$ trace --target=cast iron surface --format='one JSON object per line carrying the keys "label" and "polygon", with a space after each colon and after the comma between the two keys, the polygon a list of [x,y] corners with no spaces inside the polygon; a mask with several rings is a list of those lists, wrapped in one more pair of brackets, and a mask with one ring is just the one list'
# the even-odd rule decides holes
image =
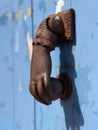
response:
{"label": "cast iron surface", "polygon": [[74,10],[70,9],[68,10],[63,12],[57,13],[59,14],[49,16],[47,19],[43,20],[39,26],[36,36],[33,43],[33,51],[32,58],[31,69],[30,90],[31,94],[39,101],[44,104],[48,105],[51,104],[52,101],[57,99],[60,98],[63,100],[65,100],[69,98],[72,92],[72,85],[70,77],[65,73],[61,73],[57,78],[50,77],[51,73],[51,69],[52,65],[51,61],[50,52],[51,51],[55,49],[55,47],[60,40],[74,40],[74,19]]}

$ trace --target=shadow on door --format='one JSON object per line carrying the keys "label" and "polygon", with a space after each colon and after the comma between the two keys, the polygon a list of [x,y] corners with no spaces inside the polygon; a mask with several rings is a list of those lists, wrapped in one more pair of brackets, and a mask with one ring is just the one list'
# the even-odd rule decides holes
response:
{"label": "shadow on door", "polygon": [[75,45],[75,41],[74,43],[70,42],[67,42],[67,45],[66,43],[62,43],[59,45],[60,53],[60,73],[63,72],[65,72],[69,74],[72,80],[73,87],[73,91],[71,96],[69,100],[67,101],[60,101],[61,105],[62,106],[64,111],[65,121],[66,129],[69,130],[80,130],[80,126],[83,126],[84,124],[84,120],[81,110],[79,102],[78,95],[75,82],[75,77],[76,79],[77,75],[75,68],[75,63],[74,56],[72,52],[73,45]]}

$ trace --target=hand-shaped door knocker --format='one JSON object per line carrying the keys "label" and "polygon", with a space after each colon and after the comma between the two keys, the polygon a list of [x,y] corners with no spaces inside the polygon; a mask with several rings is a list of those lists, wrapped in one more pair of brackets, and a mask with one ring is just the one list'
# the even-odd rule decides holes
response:
{"label": "hand-shaped door knocker", "polygon": [[59,41],[60,44],[60,41],[64,40],[69,41],[73,41],[75,37],[74,28],[74,14],[75,14],[73,9],[69,9],[69,10],[61,12],[57,14],[54,14],[47,17],[49,18],[44,19],[39,26],[35,38],[33,42],[33,51],[31,65],[30,84],[30,85],[29,89],[31,94],[40,102],[47,105],[51,104],[52,101],[57,99],[59,98],[62,100],[66,100],[71,96],[72,90],[72,83],[70,78],[68,74],[64,73],[64,72],[59,74],[56,78],[52,77],[50,77],[52,64],[51,61],[50,52],[55,49],[56,46]]}

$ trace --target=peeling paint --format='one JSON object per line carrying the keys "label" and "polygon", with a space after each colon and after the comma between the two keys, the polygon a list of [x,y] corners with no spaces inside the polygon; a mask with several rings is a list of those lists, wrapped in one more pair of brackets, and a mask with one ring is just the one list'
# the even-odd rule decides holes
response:
{"label": "peeling paint", "polygon": [[20,20],[23,14],[24,10],[19,10],[16,15],[16,19],[19,20]]}
{"label": "peeling paint", "polygon": [[29,18],[31,15],[32,17],[32,8],[28,8],[26,11],[26,13],[24,17],[24,18],[26,21],[28,17]]}
{"label": "peeling paint", "polygon": [[33,48],[32,50],[33,47],[32,44],[32,39],[29,32],[27,32],[26,35],[27,43],[28,47],[29,59],[31,60]]}
{"label": "peeling paint", "polygon": [[32,8],[28,8],[26,11],[26,16],[29,17],[32,15]]}
{"label": "peeling paint", "polygon": [[[22,17],[24,12],[25,14],[25,20],[31,16],[32,14],[32,9],[30,7],[25,10],[19,10],[15,15],[16,20],[20,20]],[[8,12],[0,16],[0,25],[4,26],[5,24],[6,26],[8,19],[9,21],[13,20],[13,13],[12,12]]]}

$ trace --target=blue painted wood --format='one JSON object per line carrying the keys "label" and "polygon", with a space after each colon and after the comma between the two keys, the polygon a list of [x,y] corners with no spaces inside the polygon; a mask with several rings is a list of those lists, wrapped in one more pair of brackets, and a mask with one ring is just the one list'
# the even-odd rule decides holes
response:
{"label": "blue painted wood", "polygon": [[0,78],[1,79],[0,86],[0,130],[27,130],[25,129],[33,130],[34,128],[34,104],[33,106],[34,101],[31,97],[31,96],[28,90],[29,90],[29,75],[30,63],[28,55],[27,42],[27,32],[29,32],[31,36],[32,35],[31,24],[31,16],[29,10],[30,12],[31,6],[31,1],[28,2],[23,0],[19,1],[19,0],[14,1],[12,0],[8,1],[8,0],[5,1],[1,0],[0,7],[1,10],[0,15],[0,73],[1,71]]}
{"label": "blue painted wood", "polygon": [[[67,126],[68,130],[70,126],[71,127],[74,128],[72,127],[80,126],[80,124],[74,124],[75,119],[73,119],[74,113],[73,114],[74,110],[76,112],[74,109],[75,106],[73,104],[77,105],[79,113],[80,115],[81,113],[81,118],[83,118],[81,112],[78,100],[78,97],[76,97],[77,102],[73,101],[76,94],[76,90],[74,87],[74,93],[70,100],[67,102],[60,102],[59,100],[54,102],[53,103],[52,105],[48,106],[48,107],[41,104],[37,102],[36,103],[36,129],[39,130],[55,130],[53,129],[60,130],[64,130]],[[70,44],[67,46],[65,42],[64,44],[63,44],[55,49],[56,50],[51,53],[52,61],[52,76],[54,76],[54,77],[62,71],[64,71],[70,74],[71,78],[72,76],[73,83],[74,85],[74,79],[76,75],[74,69],[75,69],[73,56],[72,53],[72,48],[70,45],[71,43],[67,43]],[[56,8],[54,8],[51,7],[52,6],[54,5],[56,7],[55,3],[54,1],[50,1],[48,4],[48,1],[45,1],[44,5],[41,7],[43,7],[40,11],[36,9],[38,9],[43,1],[35,1],[34,8],[36,11],[34,16],[34,23],[38,26],[39,21],[46,17],[50,14],[55,13]],[[65,9],[68,9],[70,4],[67,1],[67,5],[69,6],[65,6]],[[46,5],[47,7],[45,12],[42,12],[43,8],[45,9]],[[37,15],[39,12],[39,18],[36,17],[36,13]],[[76,113],[75,116],[77,116]],[[76,44],[75,42],[74,44]],[[63,110],[64,108],[64,112]]]}
{"label": "blue painted wood", "polygon": [[12,12],[11,7],[11,1],[6,0],[4,1],[0,1],[0,128],[1,130],[5,130],[9,128],[11,130],[13,130],[13,125],[11,125],[15,122],[13,121],[14,115],[13,117],[14,113],[13,108],[14,108],[13,104],[14,100],[13,89],[13,80],[14,82],[13,73],[13,49],[12,42],[11,42],[13,38],[12,27],[12,26],[6,15],[7,12]]}
{"label": "blue painted wood", "polygon": [[[97,4],[98,2],[88,1],[89,0],[83,1],[78,1],[74,0],[71,4],[74,9],[75,9],[76,15],[76,41],[72,44],[74,45],[70,45],[71,43],[66,44],[66,43],[55,49],[55,51],[51,53],[53,67],[52,68],[52,76],[56,76],[58,73],[63,71],[67,72],[71,76],[73,83],[73,93],[71,97],[68,101],[63,102],[58,100],[58,101],[53,102],[53,104],[48,107],[45,106],[37,102],[36,103],[36,129],[39,130],[55,130],[53,129],[62,130],[81,130],[86,130],[84,129],[90,130],[94,129],[97,130],[98,126],[97,125],[97,117],[98,119],[97,112],[98,112],[97,107],[98,106],[97,101],[98,96],[95,90],[97,90],[97,38],[97,22],[98,18],[96,14],[98,13]],[[34,1],[34,10],[36,10],[34,17],[35,30],[42,19],[51,14],[55,12],[56,7],[55,3],[57,3],[57,1],[47,1],[42,0],[38,1]],[[69,1],[65,1],[65,4],[62,10],[67,9],[71,6],[70,5]],[[40,17],[36,17],[36,15],[38,16]],[[91,119],[92,117],[93,121]],[[96,96],[91,96],[94,95]]]}
{"label": "blue painted wood", "polygon": [[[62,130],[98,130],[98,124],[97,122],[98,118],[98,96],[97,92],[98,80],[97,81],[98,73],[98,55],[97,50],[98,46],[97,42],[98,32],[98,6],[97,8],[98,2],[97,0],[93,1],[85,0],[80,1],[74,0],[72,1],[71,6],[75,9],[76,15],[76,41],[73,43],[62,43],[51,53],[52,61],[52,72],[51,76],[55,76],[59,73],[63,71],[69,74],[72,80],[73,84],[73,93],[71,97],[68,101],[62,101],[58,100],[53,102],[51,106],[46,106],[34,100],[34,99],[30,94],[28,90],[29,86],[29,79],[30,63],[28,55],[27,42],[27,31],[33,38],[32,31],[33,29],[35,35],[38,26],[41,21],[50,14],[55,13],[56,7],[58,0],[33,0],[33,5],[31,5],[31,1],[19,0],[14,1],[12,0],[0,0],[0,73],[0,108],[0,130]],[[65,10],[69,8],[70,4],[69,0],[66,0],[62,9]],[[33,7],[33,18],[34,24],[32,27],[31,17],[29,13],[31,6]]]}

